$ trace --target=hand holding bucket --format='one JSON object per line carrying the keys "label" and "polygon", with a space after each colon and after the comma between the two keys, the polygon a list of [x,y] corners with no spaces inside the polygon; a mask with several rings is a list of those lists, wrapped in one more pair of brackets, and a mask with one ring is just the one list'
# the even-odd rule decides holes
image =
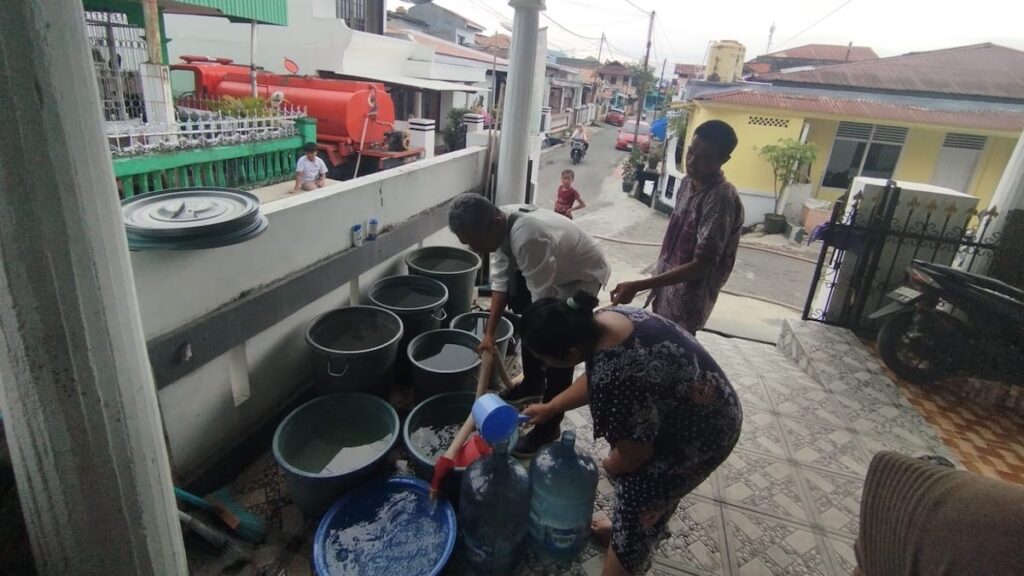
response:
{"label": "hand holding bucket", "polygon": [[485,441],[491,445],[508,440],[516,430],[520,423],[530,421],[530,416],[519,414],[515,408],[508,404],[496,394],[488,393],[477,398],[472,409],[472,416],[478,431]]}

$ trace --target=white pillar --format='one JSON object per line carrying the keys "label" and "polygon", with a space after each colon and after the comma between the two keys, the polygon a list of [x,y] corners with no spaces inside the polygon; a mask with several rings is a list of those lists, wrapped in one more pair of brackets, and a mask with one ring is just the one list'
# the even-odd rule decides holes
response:
{"label": "white pillar", "polygon": [[160,64],[142,63],[140,67],[140,75],[142,83],[142,89],[147,123],[171,124],[176,122],[176,118],[173,99],[170,84],[169,67]]}
{"label": "white pillar", "polygon": [[413,147],[420,147],[424,148],[424,159],[434,157],[435,145],[436,124],[434,120],[423,118],[410,118],[409,123],[410,145]]}
{"label": "white pillar", "polygon": [[468,113],[463,115],[463,123],[467,129],[467,134],[469,133],[482,132],[484,128],[484,116],[473,113]]}
{"label": "white pillar", "polygon": [[422,107],[423,109],[423,95],[422,91],[416,91],[414,94],[413,117],[418,118],[422,118],[423,114]]}
{"label": "white pillar", "polygon": [[98,88],[87,46],[82,3],[59,0],[8,3],[0,23],[0,59],[6,66],[0,80],[0,218],[0,403],[20,500],[39,574],[184,575],[187,569],[154,383],[151,374],[112,169],[99,113]]}
{"label": "white pillar", "polygon": [[[1024,209],[1024,133],[1022,133],[1007,164],[987,209],[995,209],[997,215],[985,217],[977,230],[984,231],[984,236],[977,239],[982,242],[991,242],[1001,236],[1008,214],[1012,210]],[[988,274],[992,261],[990,251],[982,251],[976,257],[959,260],[964,266],[973,263],[970,271],[981,274]]]}
{"label": "white pillar", "polygon": [[539,12],[545,9],[544,0],[510,0],[509,5],[515,10],[508,79],[506,88],[498,166],[496,201],[500,205],[522,202],[525,196],[526,184],[526,174],[530,143],[531,124],[536,120],[531,115],[534,97],[534,72],[537,47]]}

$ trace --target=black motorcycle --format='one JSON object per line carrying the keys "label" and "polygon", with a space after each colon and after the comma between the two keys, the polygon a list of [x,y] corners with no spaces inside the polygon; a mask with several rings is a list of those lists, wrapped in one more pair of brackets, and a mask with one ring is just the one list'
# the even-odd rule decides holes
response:
{"label": "black motorcycle", "polygon": [[577,138],[573,138],[570,143],[570,154],[573,165],[579,164],[586,152],[586,143],[581,139]]}
{"label": "black motorcycle", "polygon": [[871,314],[870,319],[886,319],[879,331],[877,341],[878,351],[886,365],[902,378],[915,383],[929,383],[937,381],[967,365],[975,375],[1000,379],[1018,380],[1024,372],[1024,291],[992,278],[970,273],[947,266],[915,260],[907,270],[907,282],[887,295],[893,302]]}

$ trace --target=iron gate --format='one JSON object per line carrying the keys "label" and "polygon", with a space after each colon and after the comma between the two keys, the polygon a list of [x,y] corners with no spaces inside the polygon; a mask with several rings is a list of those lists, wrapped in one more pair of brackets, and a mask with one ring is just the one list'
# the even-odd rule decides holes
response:
{"label": "iron gate", "polygon": [[822,239],[822,246],[801,318],[855,330],[868,327],[866,317],[885,303],[885,295],[904,282],[906,266],[914,259],[953,266],[968,271],[984,274],[999,245],[1000,232],[990,232],[999,213],[995,208],[981,211],[958,208],[954,196],[923,201],[915,195],[907,194],[891,179],[880,193],[868,198],[861,192],[848,193],[835,203],[830,220],[811,236]]}

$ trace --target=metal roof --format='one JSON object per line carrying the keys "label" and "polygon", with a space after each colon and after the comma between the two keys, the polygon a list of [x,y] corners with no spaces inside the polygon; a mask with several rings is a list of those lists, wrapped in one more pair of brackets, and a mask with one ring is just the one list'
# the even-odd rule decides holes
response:
{"label": "metal roof", "polygon": [[[157,0],[158,8],[165,13],[223,17],[236,22],[255,22],[265,24],[287,26],[287,0]],[[144,24],[142,17],[141,2],[137,0],[83,0],[83,6],[86,11],[122,12],[127,14],[131,23],[140,26]]]}
{"label": "metal roof", "polygon": [[438,38],[418,31],[389,27],[387,31],[389,36],[396,37],[402,36],[415,43],[433,47],[436,54],[476,61],[490,65],[496,62],[500,66],[506,66],[509,62],[503,58]]}
{"label": "metal roof", "polygon": [[699,102],[706,102],[799,112],[807,114],[819,114],[844,118],[859,118],[882,122],[932,125],[955,128],[993,131],[1019,134],[1024,128],[1024,106],[1011,106],[985,105],[972,107],[962,101],[948,101],[927,105],[924,98],[875,98],[871,95],[847,93],[840,96],[822,91],[817,93],[775,90],[763,87],[752,87],[710,93],[694,98]]}
{"label": "metal roof", "polygon": [[878,59],[878,55],[870,47],[826,44],[809,44],[762,55],[757,58],[787,58],[817,60],[824,60],[838,62],[854,62]]}
{"label": "metal roof", "polygon": [[755,80],[783,84],[829,86],[852,89],[964,96],[1024,102],[1024,52],[988,43],[940,50],[914,53],[869,61],[841,64],[802,71],[770,73],[757,76]]}

